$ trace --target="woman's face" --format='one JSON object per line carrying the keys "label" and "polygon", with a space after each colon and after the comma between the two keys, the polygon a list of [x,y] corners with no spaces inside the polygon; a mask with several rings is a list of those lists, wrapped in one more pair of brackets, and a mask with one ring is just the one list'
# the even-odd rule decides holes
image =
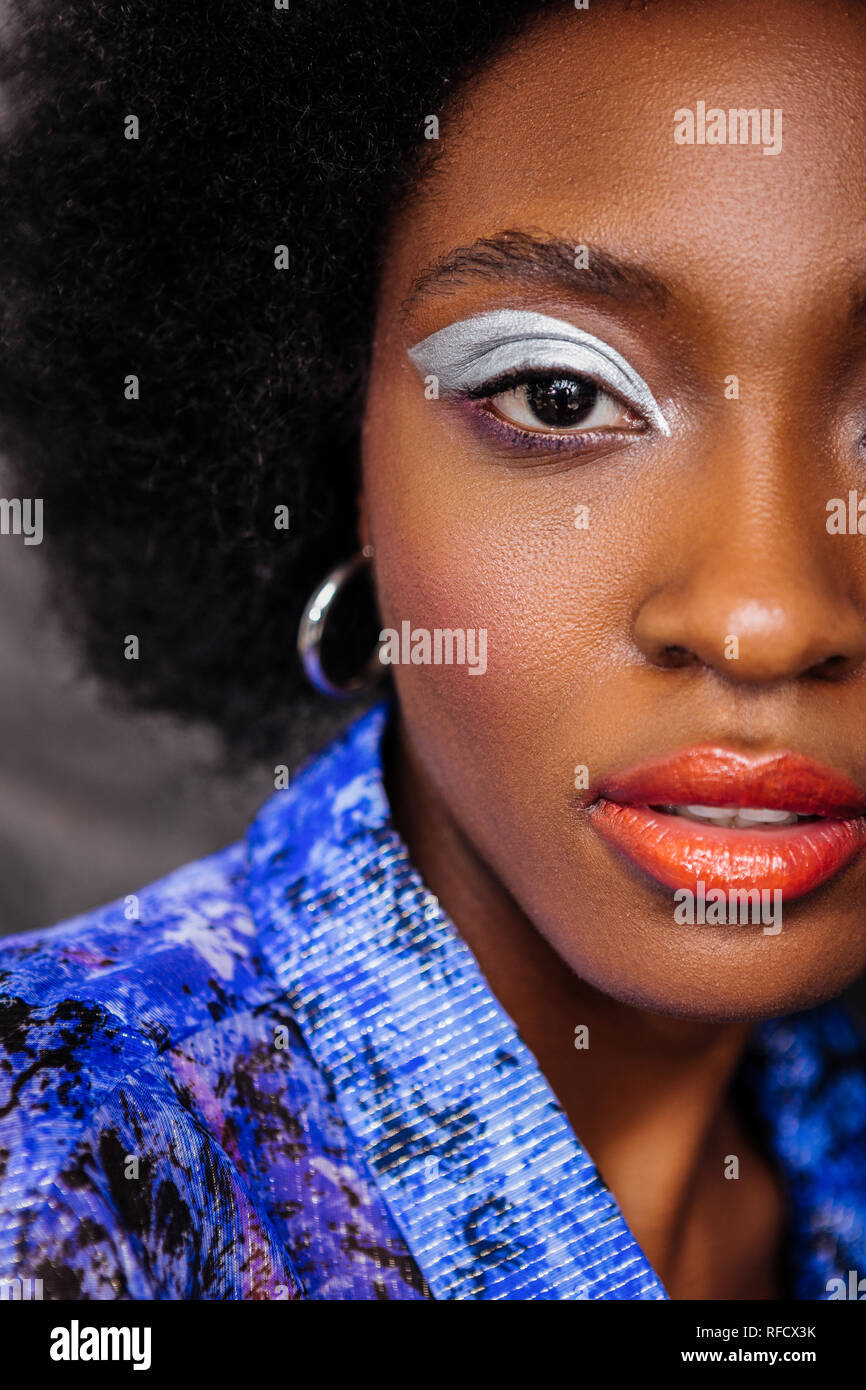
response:
{"label": "woman's face", "polygon": [[[866,781],[866,535],[837,533],[830,499],[866,498],[866,14],[835,3],[663,3],[559,8],[536,23],[468,84],[460,111],[440,111],[440,137],[414,198],[394,219],[385,261],[364,437],[364,535],[372,541],[383,629],[429,631],[487,632],[464,662],[393,665],[411,762],[475,852],[564,961],[601,992],[659,1012],[716,1019],[777,1014],[839,993],[866,965],[862,796]],[[763,919],[741,923],[730,900],[700,921],[703,891],[765,887]],[[765,111],[761,125],[727,118],[738,107]],[[704,806],[686,815],[655,808]]]}

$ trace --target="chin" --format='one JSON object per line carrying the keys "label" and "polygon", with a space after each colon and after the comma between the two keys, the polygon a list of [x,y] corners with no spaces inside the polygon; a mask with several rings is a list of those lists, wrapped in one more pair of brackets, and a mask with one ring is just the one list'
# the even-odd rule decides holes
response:
{"label": "chin", "polygon": [[853,932],[854,915],[841,921],[837,914],[815,912],[804,906],[799,915],[792,912],[782,934],[765,936],[760,926],[681,928],[673,938],[670,917],[658,923],[658,935],[648,926],[623,950],[619,970],[596,973],[585,959],[576,971],[596,988],[626,1004],[660,1015],[705,1022],[758,1021],[815,1008],[841,995],[865,969],[862,927]]}

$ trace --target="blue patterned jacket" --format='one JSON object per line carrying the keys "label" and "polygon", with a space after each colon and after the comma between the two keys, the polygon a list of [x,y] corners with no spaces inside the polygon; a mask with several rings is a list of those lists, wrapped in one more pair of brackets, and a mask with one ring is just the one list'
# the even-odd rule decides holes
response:
{"label": "blue patterned jacket", "polygon": [[[6,941],[0,956],[0,1279],[41,1280],[45,1299],[665,1299],[667,1295],[510,1018],[497,1003],[467,946],[420,880],[393,825],[382,780],[381,747],[387,707],[368,713],[261,810],[245,840],[120,902],[60,926]],[[793,1297],[826,1300],[832,1281],[866,1274],[866,1059],[861,1041],[841,1009],[830,1006],[758,1026],[736,1081],[781,1169],[789,1202],[788,1276]]]}

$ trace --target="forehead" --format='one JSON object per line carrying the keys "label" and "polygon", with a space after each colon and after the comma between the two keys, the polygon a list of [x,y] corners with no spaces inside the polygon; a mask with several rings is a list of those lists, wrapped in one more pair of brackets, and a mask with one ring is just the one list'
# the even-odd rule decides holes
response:
{"label": "forehead", "polygon": [[[762,275],[819,299],[832,281],[849,290],[855,260],[861,269],[866,168],[865,147],[866,8],[805,0],[714,0],[713,4],[656,0],[626,6],[594,0],[586,11],[564,4],[536,18],[465,84],[459,102],[441,112],[440,136],[428,171],[395,222],[384,278],[402,293],[423,265],[502,228],[530,228],[577,243],[599,243],[653,268],[666,282],[689,290],[713,280],[734,299],[749,298]],[[742,107],[780,113],[781,152],[766,156],[758,143],[685,144],[675,141],[676,113],[699,106],[726,112]]]}

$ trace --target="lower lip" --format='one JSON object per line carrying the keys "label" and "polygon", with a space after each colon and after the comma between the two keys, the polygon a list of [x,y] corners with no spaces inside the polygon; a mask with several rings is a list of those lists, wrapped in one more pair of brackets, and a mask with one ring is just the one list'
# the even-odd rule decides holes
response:
{"label": "lower lip", "polygon": [[702,881],[708,889],[780,889],[785,900],[797,898],[824,884],[843,869],[866,845],[866,818],[822,819],[774,829],[754,830],[701,825],[693,821],[651,810],[647,807],[622,804],[602,798],[589,809],[593,823],[605,840],[663,885],[678,890]]}

